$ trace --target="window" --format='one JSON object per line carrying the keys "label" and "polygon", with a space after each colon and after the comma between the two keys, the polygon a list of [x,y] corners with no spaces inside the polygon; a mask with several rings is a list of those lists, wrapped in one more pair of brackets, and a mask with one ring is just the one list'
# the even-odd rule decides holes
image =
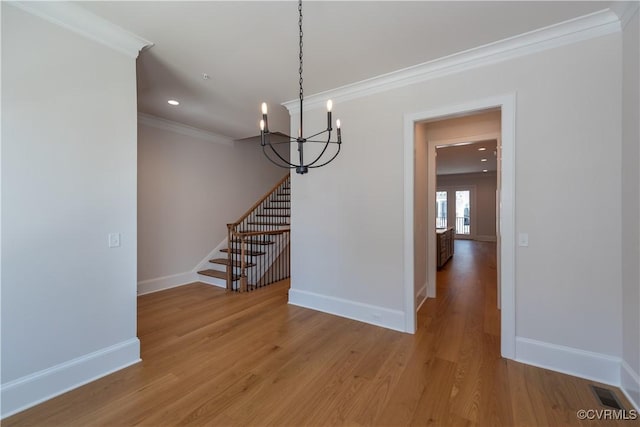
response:
{"label": "window", "polygon": [[436,191],[436,228],[447,228],[447,191]]}
{"label": "window", "polygon": [[470,233],[470,190],[463,190],[455,192],[456,212],[456,234],[469,235]]}

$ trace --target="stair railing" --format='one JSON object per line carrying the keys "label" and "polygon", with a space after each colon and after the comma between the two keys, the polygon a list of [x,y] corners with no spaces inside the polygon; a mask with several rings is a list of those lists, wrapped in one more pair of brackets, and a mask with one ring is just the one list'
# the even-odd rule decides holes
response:
{"label": "stair railing", "polygon": [[289,240],[290,226],[289,222],[290,214],[290,178],[288,174],[281,180],[234,223],[227,224],[228,229],[227,272],[226,286],[228,290],[244,292],[265,286],[290,276],[290,261]]}

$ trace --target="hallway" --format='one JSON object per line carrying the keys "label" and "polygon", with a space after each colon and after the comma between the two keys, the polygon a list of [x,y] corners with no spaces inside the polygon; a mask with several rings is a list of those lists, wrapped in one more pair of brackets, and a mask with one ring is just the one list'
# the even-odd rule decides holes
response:
{"label": "hallway", "polygon": [[[509,376],[517,372],[519,376],[528,369],[523,365],[508,362],[500,357],[500,315],[496,301],[496,243],[477,242],[470,240],[455,240],[455,255],[437,272],[437,298],[428,299],[420,310],[418,330],[424,330],[433,340],[431,347],[426,353],[430,355],[425,376],[437,375],[439,380],[438,392],[449,396],[437,399],[442,407],[429,408],[430,417],[444,422],[449,412],[448,423],[457,424],[465,420],[473,420],[480,425],[516,425],[520,414],[510,411],[514,404],[510,391]],[[428,386],[424,392],[434,394]],[[528,425],[536,423],[529,419]],[[517,409],[527,408],[525,404]]]}

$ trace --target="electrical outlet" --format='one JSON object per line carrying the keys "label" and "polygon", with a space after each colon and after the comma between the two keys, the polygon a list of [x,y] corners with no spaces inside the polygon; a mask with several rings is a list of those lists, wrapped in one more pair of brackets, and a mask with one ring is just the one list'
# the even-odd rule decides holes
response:
{"label": "electrical outlet", "polygon": [[120,247],[120,233],[110,233],[108,236],[108,247],[111,248]]}

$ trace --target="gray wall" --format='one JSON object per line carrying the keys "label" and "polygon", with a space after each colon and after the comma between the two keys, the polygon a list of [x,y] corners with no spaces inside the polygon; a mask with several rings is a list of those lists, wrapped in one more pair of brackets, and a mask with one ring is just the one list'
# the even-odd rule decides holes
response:
{"label": "gray wall", "polygon": [[[2,390],[3,414],[137,361],[139,357],[139,344],[136,335],[136,85],[135,59],[24,12],[3,1],[2,6],[2,335]],[[108,233],[121,233],[121,247],[108,248]]]}
{"label": "gray wall", "polygon": [[275,167],[263,156],[259,141],[249,142],[235,142],[184,135],[173,131],[140,123],[138,130],[138,281],[144,281],[189,272],[227,236],[227,224],[235,221],[281,178],[289,171]]}
{"label": "gray wall", "polygon": [[640,156],[640,137],[639,126],[640,108],[638,76],[640,75],[639,58],[639,15],[638,10],[623,31],[623,70],[622,93],[623,100],[622,121],[623,128],[622,141],[622,302],[623,346],[622,357],[624,362],[621,374],[624,388],[635,402],[636,406],[640,406],[640,328],[640,234],[639,229],[640,207],[640,176],[639,172]]}

